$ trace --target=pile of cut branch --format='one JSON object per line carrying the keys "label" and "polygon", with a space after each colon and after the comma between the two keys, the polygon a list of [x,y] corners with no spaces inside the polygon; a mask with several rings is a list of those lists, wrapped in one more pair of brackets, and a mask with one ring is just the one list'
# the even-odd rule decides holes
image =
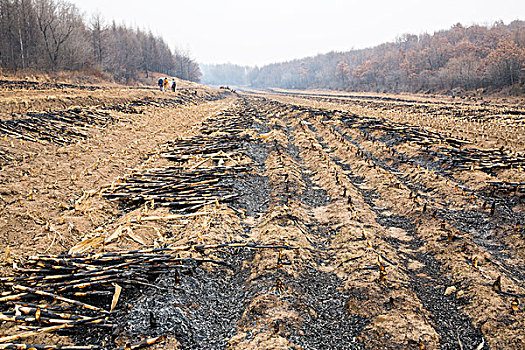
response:
{"label": "pile of cut branch", "polygon": [[[217,259],[181,258],[180,254],[185,251],[199,252],[228,250],[231,254],[233,248],[268,249],[293,249],[292,247],[279,245],[260,245],[253,243],[229,243],[209,245],[194,245],[83,255],[33,256],[14,265],[15,275],[0,278],[2,289],[0,297],[0,321],[20,324],[19,331],[13,334],[0,337],[0,349],[73,349],[77,350],[102,349],[100,345],[63,346],[59,345],[29,345],[15,342],[46,333],[54,333],[70,335],[88,330],[91,334],[97,333],[111,334],[114,338],[123,331],[119,321],[125,314],[124,302],[119,302],[123,290],[128,291],[130,296],[140,288],[161,289],[152,283],[158,276],[168,273],[182,273],[199,265],[206,264],[229,266],[227,262]],[[165,337],[155,337],[117,348],[121,350],[142,348],[162,341]],[[105,345],[113,349],[117,346]]]}
{"label": "pile of cut branch", "polygon": [[498,181],[489,181],[488,184],[490,187],[493,193],[497,192],[509,195],[515,194],[513,195],[525,194],[525,182],[518,182]]}
{"label": "pile of cut branch", "polygon": [[[173,141],[168,142],[161,156],[172,161],[181,162],[185,162],[189,160],[194,159],[198,156],[212,156],[229,152],[242,147],[242,142],[250,140],[247,136],[241,136],[234,134],[236,135],[206,136],[198,136],[190,138],[183,138]],[[234,155],[230,154],[228,155],[231,157]]]}
{"label": "pile of cut branch", "polygon": [[186,170],[176,167],[168,167],[159,169],[141,170],[135,170],[126,176],[115,185],[109,185],[102,192],[102,196],[112,200],[118,200],[129,205],[136,205],[148,202],[158,205],[170,207],[174,211],[186,213],[194,212],[206,205],[231,200],[239,196],[230,187],[221,185],[221,180],[232,177],[240,173],[250,171],[248,166],[219,166],[212,168],[202,168],[190,170]]}
{"label": "pile of cut branch", "polygon": [[253,119],[239,114],[224,112],[219,115],[209,119],[203,123],[202,130],[209,134],[219,130],[222,132],[208,136],[197,136],[190,138],[182,138],[167,143],[160,154],[163,158],[176,162],[178,166],[173,166],[143,170],[137,169],[133,170],[115,183],[106,186],[101,192],[102,196],[111,200],[118,200],[132,206],[147,203],[168,207],[173,211],[177,211],[181,213],[192,213],[207,205],[230,201],[239,196],[230,185],[224,185],[226,179],[234,178],[239,174],[251,171],[251,167],[242,160],[243,156],[242,151],[243,143],[249,140],[248,136],[240,134],[249,128]]}
{"label": "pile of cut branch", "polygon": [[22,89],[29,90],[59,89],[75,89],[92,91],[100,89],[104,87],[96,86],[78,85],[74,84],[60,83],[43,83],[32,81],[22,81],[4,80],[0,80],[0,90],[9,90],[9,91]]}
{"label": "pile of cut branch", "polygon": [[502,149],[478,149],[474,148],[462,149],[456,149],[446,148],[448,149],[440,150],[446,158],[445,160],[449,165],[449,170],[459,171],[464,170],[473,170],[490,171],[500,169],[509,169],[515,167],[525,167],[525,156],[508,152]]}
{"label": "pile of cut branch", "polygon": [[35,113],[31,112],[24,115],[24,118],[4,121],[0,121],[0,135],[3,134],[28,141],[39,142],[47,144],[67,145],[77,140],[88,138],[88,129],[103,129],[117,120],[106,112],[95,109],[91,109],[75,107],[70,109],[59,111]]}
{"label": "pile of cut branch", "polygon": [[367,116],[349,115],[345,115],[340,119],[348,126],[355,127],[367,132],[374,131],[380,131],[386,134],[390,134],[398,136],[405,142],[412,142],[422,146],[429,146],[435,144],[447,144],[453,147],[460,147],[471,142],[453,137],[448,137],[436,132],[430,131],[424,128],[417,126],[413,126],[395,122],[384,118],[378,118]]}
{"label": "pile of cut branch", "polygon": [[245,111],[242,113],[231,113],[226,111],[212,118],[207,119],[202,125],[201,129],[202,133],[207,135],[218,132],[223,133],[227,133],[231,135],[239,134],[245,131],[250,128],[253,123],[253,118],[248,112],[250,111]]}

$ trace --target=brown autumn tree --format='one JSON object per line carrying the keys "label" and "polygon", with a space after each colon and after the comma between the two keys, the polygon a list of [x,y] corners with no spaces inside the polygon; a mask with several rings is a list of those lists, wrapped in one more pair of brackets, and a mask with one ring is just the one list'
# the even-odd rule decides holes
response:
{"label": "brown autumn tree", "polygon": [[344,89],[349,90],[398,91],[439,91],[460,88],[471,90],[482,88],[501,88],[514,85],[517,93],[525,88],[525,71],[523,65],[523,51],[525,47],[525,21],[516,20],[507,25],[500,21],[488,26],[477,25],[465,26],[458,24],[447,30],[438,31],[432,34],[413,35],[407,34],[400,37],[394,42],[387,43],[371,48],[341,52],[334,52],[282,63],[276,63],[251,71],[249,81],[253,86],[266,87],[298,87],[339,89],[342,85],[342,80],[340,62],[346,62],[352,74],[344,79]]}
{"label": "brown autumn tree", "polygon": [[513,85],[519,82],[520,74],[524,68],[525,56],[525,48],[520,48],[512,39],[506,39],[500,41],[497,45],[486,58],[486,60],[489,72],[493,75],[494,80],[501,85]]}
{"label": "brown autumn tree", "polygon": [[[350,77],[351,73],[350,67],[349,67],[348,63],[344,62],[345,61],[340,61],[337,66],[336,69],[336,76],[340,78],[341,80],[341,87],[345,89],[347,77]],[[303,66],[303,70],[305,69]]]}

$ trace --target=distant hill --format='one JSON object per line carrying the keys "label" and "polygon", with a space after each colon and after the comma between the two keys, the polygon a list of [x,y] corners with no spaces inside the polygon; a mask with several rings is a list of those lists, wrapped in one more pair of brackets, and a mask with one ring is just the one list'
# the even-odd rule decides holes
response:
{"label": "distant hill", "polygon": [[252,68],[246,66],[242,66],[231,64],[219,64],[213,65],[205,64],[201,64],[200,67],[202,74],[202,83],[209,85],[229,85],[240,86],[249,85],[249,72]]}
{"label": "distant hill", "polygon": [[[352,91],[352,90],[386,92],[398,92],[402,91],[421,92],[483,89],[484,90],[506,89],[516,94],[525,93],[525,22],[517,20],[507,25],[502,22],[497,22],[490,26],[473,25],[468,27],[458,24],[449,29],[429,34],[416,35],[406,34],[398,38],[395,42],[385,43],[372,48],[342,52],[333,52],[291,61],[267,65],[260,68],[241,67],[245,74],[242,80],[237,74],[223,74],[226,70],[240,72],[239,67],[231,65],[217,66],[212,70],[214,79],[221,76],[221,84],[231,84],[235,81],[243,80],[247,85],[258,87],[272,87],[306,89],[322,88]],[[204,81],[210,79],[205,69]],[[235,76],[235,80],[227,79]],[[212,80],[217,84],[220,80]]]}

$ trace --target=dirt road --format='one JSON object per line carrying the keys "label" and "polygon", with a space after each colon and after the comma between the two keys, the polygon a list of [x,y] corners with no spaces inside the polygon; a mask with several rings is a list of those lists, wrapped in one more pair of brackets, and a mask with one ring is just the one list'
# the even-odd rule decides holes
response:
{"label": "dirt road", "polygon": [[[7,117],[0,127],[3,169],[0,173],[0,236],[5,250],[3,275],[23,276],[16,282],[58,294],[59,286],[34,283],[35,269],[50,268],[43,258],[27,259],[31,254],[60,254],[73,276],[96,262],[89,254],[109,251],[101,259],[113,260],[116,253],[141,249],[118,258],[120,265],[138,254],[150,254],[148,247],[177,250],[176,259],[186,259],[180,268],[166,265],[139,284],[132,277],[103,279],[86,287],[106,297],[82,299],[108,311],[115,298],[115,283],[125,290],[105,328],[93,326],[87,338],[84,325],[53,336],[53,342],[113,348],[166,335],[158,349],[291,349],[525,349],[524,280],[525,110],[512,106],[418,99],[286,93],[243,94],[199,88],[183,90],[175,97],[148,91],[121,91],[122,99],[88,105],[35,115],[25,112]],[[4,279],[3,300],[15,294],[13,280]],[[49,343],[48,335],[19,340],[25,343]],[[15,313],[16,302],[5,300],[4,315]],[[8,335],[22,332],[8,322],[1,329]],[[238,246],[201,247],[202,245],[239,243]],[[141,255],[141,265],[155,258]],[[80,89],[74,94],[94,94]]]}

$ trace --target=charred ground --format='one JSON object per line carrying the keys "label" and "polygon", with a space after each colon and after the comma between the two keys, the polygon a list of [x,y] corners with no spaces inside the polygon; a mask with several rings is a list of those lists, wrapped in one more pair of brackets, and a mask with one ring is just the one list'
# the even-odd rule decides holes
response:
{"label": "charred ground", "polygon": [[[4,318],[17,316],[21,306],[28,318],[2,325],[5,336],[20,334],[19,323],[38,329],[49,325],[35,319],[36,310],[93,318],[101,311],[72,308],[57,298],[34,293],[37,289],[108,310],[115,299],[116,284],[123,289],[114,311],[101,322],[91,322],[51,335],[19,338],[15,343],[68,344],[112,349],[147,345],[143,340],[160,349],[231,348],[363,349],[368,348],[413,349],[474,349],[523,348],[524,244],[525,127],[522,107],[407,97],[344,96],[325,94],[240,94],[188,86],[174,95],[150,90],[63,86],[39,86],[18,82],[3,83],[2,102],[6,108],[0,126],[1,236],[4,252],[2,310]],[[47,283],[43,275],[54,269],[61,272],[61,285]],[[21,299],[13,296],[26,287],[33,288]],[[83,279],[91,281],[88,287],[80,284]],[[102,268],[104,277],[94,275]],[[29,302],[40,307],[22,306]]]}

